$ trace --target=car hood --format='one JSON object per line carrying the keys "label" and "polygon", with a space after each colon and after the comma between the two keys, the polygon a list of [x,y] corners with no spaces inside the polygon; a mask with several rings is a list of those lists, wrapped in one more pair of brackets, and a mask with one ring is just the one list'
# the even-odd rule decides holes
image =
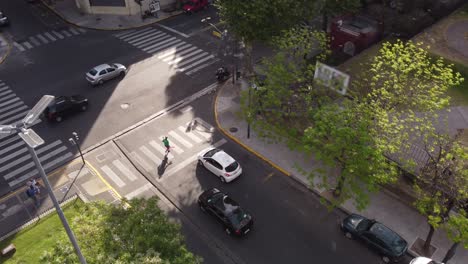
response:
{"label": "car hood", "polygon": [[88,99],[81,95],[73,95],[70,97],[77,101],[87,101]]}
{"label": "car hood", "polygon": [[362,220],[366,219],[365,217],[355,214],[351,214],[343,220],[343,224],[354,229],[354,231]]}

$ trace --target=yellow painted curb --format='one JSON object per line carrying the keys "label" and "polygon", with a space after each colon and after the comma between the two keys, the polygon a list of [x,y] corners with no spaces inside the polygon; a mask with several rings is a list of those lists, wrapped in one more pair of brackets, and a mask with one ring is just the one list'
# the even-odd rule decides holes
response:
{"label": "yellow painted curb", "polygon": [[156,23],[163,20],[176,16],[183,13],[183,11],[179,11],[164,18],[159,19],[156,21],[151,22],[146,24],[130,27],[112,28],[107,29],[103,28],[95,28],[76,24],[66,19],[62,14],[57,11],[43,0],[40,1],[50,10],[58,16],[63,20],[69,24],[70,24],[76,27],[88,29],[92,30],[111,31],[119,31],[142,28]]}
{"label": "yellow painted curb", "polygon": [[240,141],[240,140],[233,136],[224,129],[219,123],[217,111],[218,97],[219,92],[225,87],[223,86],[222,88],[218,90],[215,97],[214,108],[215,121],[218,128],[223,134],[241,146],[261,159],[287,176],[291,176],[291,174],[284,169],[277,165],[273,162],[259,153],[254,150]]}
{"label": "yellow painted curb", "polygon": [[93,171],[101,180],[105,185],[117,195],[120,200],[122,200],[122,196],[111,186],[97,170],[88,162],[86,162],[86,166],[87,164]]}
{"label": "yellow painted curb", "polygon": [[11,52],[12,48],[12,46],[9,40],[2,35],[3,36],[0,36],[1,37],[4,39],[5,39],[6,43],[7,43],[8,49],[5,55],[1,58],[0,59],[0,64],[2,64],[4,62]]}

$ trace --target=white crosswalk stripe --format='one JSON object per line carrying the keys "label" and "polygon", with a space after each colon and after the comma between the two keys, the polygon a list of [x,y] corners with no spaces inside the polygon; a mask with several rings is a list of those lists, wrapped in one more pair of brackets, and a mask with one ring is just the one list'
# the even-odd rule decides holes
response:
{"label": "white crosswalk stripe", "polygon": [[140,148],[141,152],[147,156],[150,160],[156,163],[161,163],[161,159],[160,159],[154,154],[145,146],[141,146]]}
{"label": "white crosswalk stripe", "polygon": [[[153,140],[149,142],[150,145],[161,154],[164,155],[166,155],[166,149],[164,147],[157,143]],[[175,157],[170,153],[168,154],[167,155],[169,159],[173,159]]]}
{"label": "white crosswalk stripe", "polygon": [[[151,54],[174,68],[178,72],[182,72],[188,75],[192,75],[200,70],[213,64],[214,63],[219,61],[215,56],[192,45],[177,37],[151,27],[147,27],[139,30],[131,30],[114,34],[115,37],[147,53]],[[162,27],[168,30],[168,28]]]}
{"label": "white crosswalk stripe", "polygon": [[[38,172],[35,168],[35,163],[34,163],[27,147],[21,138],[17,135],[8,135],[2,134],[0,137],[0,185],[3,188],[14,187],[19,184],[23,183],[30,178],[38,176]],[[18,98],[8,85],[0,81],[0,124],[5,125],[12,124],[21,120],[25,116],[29,109],[20,98]],[[59,140],[50,143],[47,142],[36,149],[36,152],[46,172],[50,172],[49,169],[53,169],[58,165],[62,165],[74,155],[68,151],[68,147]]]}
{"label": "white crosswalk stripe", "polygon": [[58,40],[64,39],[68,37],[72,37],[78,35],[88,32],[84,29],[78,28],[70,28],[67,30],[62,30],[59,32],[52,30],[53,31],[44,32],[28,37],[26,41],[18,42],[13,42],[13,46],[17,48],[21,52],[28,50],[41,45],[49,44]]}
{"label": "white crosswalk stripe", "polygon": [[190,148],[193,146],[190,142],[186,140],[173,131],[171,131],[167,133],[178,142],[185,146],[185,147]]}
{"label": "white crosswalk stripe", "polygon": [[138,179],[137,178],[122,162],[118,160],[115,160],[112,162],[114,166],[116,166],[122,173],[123,171],[124,176],[126,176],[130,181],[134,181]]}
{"label": "white crosswalk stripe", "polygon": [[197,143],[201,143],[203,141],[198,137],[191,131],[186,131],[186,128],[185,128],[181,126],[179,126],[178,129],[181,133],[186,135],[187,136],[195,142]]}
{"label": "white crosswalk stripe", "polygon": [[122,187],[126,185],[125,184],[123,180],[116,174],[115,174],[113,170],[106,165],[102,167],[101,168],[104,172],[118,187]]}

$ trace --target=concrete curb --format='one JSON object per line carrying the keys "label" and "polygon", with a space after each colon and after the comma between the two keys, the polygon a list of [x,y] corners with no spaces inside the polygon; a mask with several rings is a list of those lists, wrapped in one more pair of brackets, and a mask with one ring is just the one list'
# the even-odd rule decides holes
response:
{"label": "concrete curb", "polygon": [[3,55],[0,57],[0,64],[2,64],[4,62],[11,52],[12,48],[12,46],[9,40],[3,36],[4,35],[0,33],[0,38],[3,38],[7,44],[7,52]]}
{"label": "concrete curb", "polygon": [[59,12],[54,8],[45,2],[45,0],[41,0],[41,3],[54,13],[64,21],[67,23],[76,27],[93,30],[108,31],[121,31],[126,30],[143,28],[144,27],[155,24],[166,19],[179,15],[183,13],[183,11],[178,11],[172,12],[169,16],[162,18],[156,20],[151,22],[136,26],[127,27],[111,28],[98,28],[80,25],[77,24],[67,19]]}

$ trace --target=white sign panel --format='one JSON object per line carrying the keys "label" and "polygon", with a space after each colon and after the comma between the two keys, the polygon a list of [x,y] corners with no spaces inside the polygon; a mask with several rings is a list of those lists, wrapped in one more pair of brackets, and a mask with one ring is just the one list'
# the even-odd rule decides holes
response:
{"label": "white sign panel", "polygon": [[159,11],[160,9],[160,2],[155,0],[152,0],[149,5],[150,11],[151,12],[153,13]]}
{"label": "white sign panel", "polygon": [[343,95],[346,93],[349,83],[350,76],[349,75],[339,71],[334,68],[322,63],[317,62],[316,68],[314,76],[314,80],[320,84],[324,85],[334,90]]}

